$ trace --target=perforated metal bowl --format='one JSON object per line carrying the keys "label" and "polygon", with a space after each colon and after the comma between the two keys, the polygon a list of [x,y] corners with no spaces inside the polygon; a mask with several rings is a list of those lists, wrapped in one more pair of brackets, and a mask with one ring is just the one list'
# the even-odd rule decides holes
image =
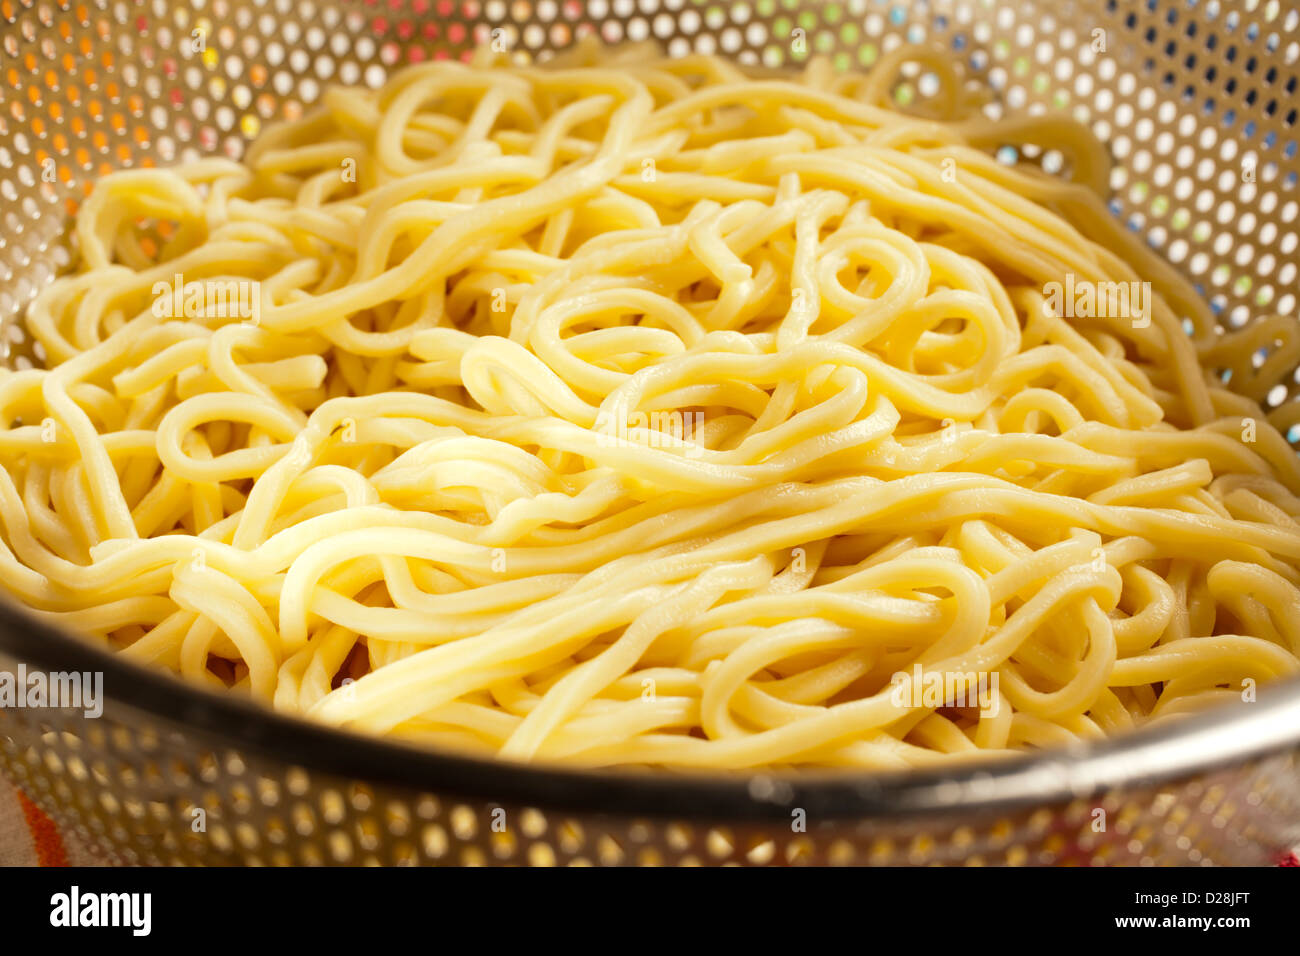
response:
{"label": "perforated metal bowl", "polygon": [[[1227,328],[1268,312],[1296,315],[1297,195],[1296,88],[1300,57],[1300,12],[1275,2],[1084,0],[1044,3],[745,0],[517,0],[116,0],[0,0],[0,362],[18,368],[33,360],[19,318],[33,296],[67,264],[66,222],[95,177],[111,169],[220,153],[236,157],[269,119],[297,116],[331,82],[380,84],[392,69],[422,59],[460,56],[495,34],[520,58],[541,57],[590,32],[610,42],[657,37],[671,52],[719,52],[749,63],[783,67],[822,52],[838,67],[865,67],[902,41],[941,43],[996,94],[990,112],[1061,109],[1092,125],[1115,156],[1113,209],[1196,282]],[[72,710],[0,709],[0,769],[73,834],[119,863],[1184,863],[1270,864],[1300,842],[1300,683],[1265,688],[1258,700],[1086,747],[949,770],[899,774],[701,775],[562,771],[435,754],[306,724],[142,670],[0,606],[0,670],[102,671],[108,700],[98,720]],[[1300,419],[1296,373],[1244,383],[1285,432]],[[923,76],[903,79],[899,99],[924,93]]]}

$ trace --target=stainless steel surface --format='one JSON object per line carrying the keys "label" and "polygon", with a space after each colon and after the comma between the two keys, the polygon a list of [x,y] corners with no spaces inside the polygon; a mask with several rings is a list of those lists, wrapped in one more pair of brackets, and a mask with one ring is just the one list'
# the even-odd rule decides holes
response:
{"label": "stainless steel surface", "polygon": [[[414,60],[465,54],[476,41],[498,39],[519,58],[542,57],[590,31],[611,42],[655,37],[674,55],[694,49],[778,67],[824,52],[839,67],[866,66],[902,41],[941,43],[996,94],[989,111],[1062,109],[1093,125],[1116,157],[1113,209],[1196,282],[1229,328],[1263,314],[1297,312],[1297,77],[1300,72],[1300,11],[1277,3],[934,0],[928,3],[644,0],[569,2],[410,0],[100,0],[84,3],[0,0],[0,361],[15,368],[37,360],[17,320],[32,296],[69,262],[66,221],[97,175],[109,169],[215,153],[236,156],[267,121],[300,113],[329,82],[380,84],[390,71]],[[1048,754],[947,775],[709,778],[556,772],[420,754],[265,715],[110,661],[5,609],[0,614],[0,668],[102,669],[110,699],[98,720],[73,711],[0,708],[0,768],[58,820],[119,862],[290,863],[1269,863],[1300,840],[1300,686],[1278,687],[1250,704],[1071,754]],[[1232,385],[1261,397],[1284,432],[1300,420],[1296,369]],[[903,76],[895,92],[901,104],[926,92],[925,76]],[[1051,155],[1028,149],[1020,159],[1051,164]]]}

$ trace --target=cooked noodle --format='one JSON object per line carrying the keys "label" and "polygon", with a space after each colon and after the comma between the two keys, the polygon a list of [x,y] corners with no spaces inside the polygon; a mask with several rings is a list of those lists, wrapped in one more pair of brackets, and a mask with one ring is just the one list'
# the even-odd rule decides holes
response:
{"label": "cooked noodle", "polygon": [[[405,69],[380,90],[331,89],[312,113],[263,134],[240,164],[220,158],[105,177],[76,216],[79,268],[42,292],[26,318],[47,367],[0,373],[0,582],[35,614],[149,664],[333,724],[518,759],[730,768],[790,765],[896,767],[1098,737],[1225,698],[1300,667],[1300,462],[1260,405],[1268,369],[1300,359],[1293,323],[1268,318],[1225,336],[1190,286],[1106,210],[1107,153],[1081,125],[1042,116],[990,121],[941,56],[897,50],[868,75],[838,75],[819,62],[798,76],[747,75],[720,59],[582,49],[550,68],[436,62]],[[938,94],[907,115],[887,105],[903,61],[919,60],[942,80]],[[990,149],[1018,141],[1061,151],[1069,169],[1059,177],[996,162]]]}

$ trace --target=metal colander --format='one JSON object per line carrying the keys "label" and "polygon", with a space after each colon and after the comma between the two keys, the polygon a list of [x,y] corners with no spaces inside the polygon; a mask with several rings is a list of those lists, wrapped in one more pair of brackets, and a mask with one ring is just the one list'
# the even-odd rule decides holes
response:
{"label": "metal colander", "polygon": [[[609,42],[655,38],[673,55],[699,50],[777,68],[823,53],[838,68],[866,67],[902,42],[940,44],[995,95],[988,112],[1064,110],[1092,126],[1115,156],[1112,210],[1191,277],[1228,329],[1266,313],[1297,313],[1297,88],[1300,12],[1277,2],[1114,0],[1000,3],[983,0],[734,0],[0,0],[0,362],[18,368],[36,360],[18,319],[28,303],[71,259],[63,238],[69,217],[98,175],[118,167],[159,164],[216,153],[237,157],[267,121],[299,115],[332,81],[379,86],[393,69],[421,60],[465,56],[475,43],[496,39],[521,60],[541,59],[590,32]],[[141,670],[0,605],[0,670],[101,671],[107,698],[98,720],[79,710],[0,708],[0,769],[76,837],[121,863],[689,863],[1260,864],[1274,862],[1300,841],[1300,683],[1265,688],[1259,700],[1094,745],[953,770],[889,774],[711,774],[556,771],[431,753],[299,722]],[[1272,381],[1263,361],[1249,387],[1293,441],[1300,436],[1296,369]],[[893,93],[901,105],[927,94],[926,74],[902,72]],[[1006,145],[1000,158],[1052,166],[1051,152]]]}

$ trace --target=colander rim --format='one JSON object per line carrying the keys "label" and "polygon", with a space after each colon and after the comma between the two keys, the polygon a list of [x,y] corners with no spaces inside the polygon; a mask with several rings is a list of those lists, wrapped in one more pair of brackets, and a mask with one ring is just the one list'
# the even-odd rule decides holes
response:
{"label": "colander rim", "polygon": [[217,752],[232,750],[351,782],[401,788],[453,800],[486,801],[541,810],[652,819],[663,818],[731,822],[789,820],[797,807],[811,820],[893,820],[933,815],[974,816],[1093,799],[1113,789],[1159,785],[1241,765],[1300,748],[1300,675],[1265,685],[1254,703],[1231,703],[1114,737],[1010,757],[974,759],[944,767],[892,770],[679,771],[666,769],[591,769],[551,764],[528,764],[446,751],[353,732],[274,711],[240,695],[218,693],[121,657],[35,617],[6,598],[0,601],[0,650],[29,667],[65,672],[102,672],[104,700],[152,717],[193,745],[195,737]]}

